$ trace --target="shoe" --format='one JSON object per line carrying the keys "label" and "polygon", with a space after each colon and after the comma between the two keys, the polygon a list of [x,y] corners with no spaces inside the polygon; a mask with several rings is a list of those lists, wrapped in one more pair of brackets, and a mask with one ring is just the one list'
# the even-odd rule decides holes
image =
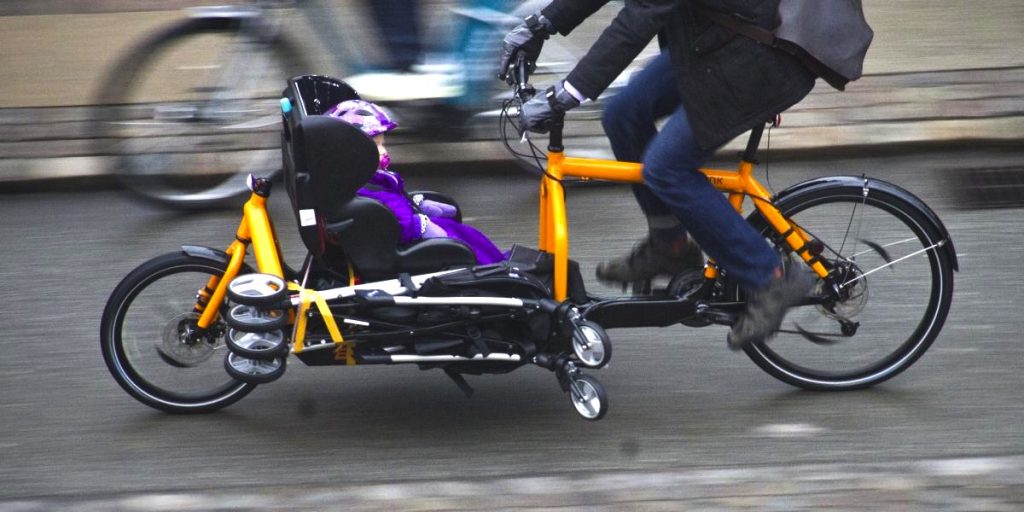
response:
{"label": "shoe", "polygon": [[814,280],[801,263],[792,262],[786,266],[781,276],[775,278],[763,289],[750,293],[746,309],[733,326],[727,338],[728,347],[732,350],[739,351],[755,342],[768,340],[777,332],[788,309],[804,300],[814,285]]}
{"label": "shoe", "polygon": [[704,258],[698,245],[687,237],[676,242],[659,241],[648,236],[633,247],[628,255],[599,263],[596,269],[596,278],[607,284],[620,284],[648,280],[659,275],[675,275],[690,270],[704,268]]}

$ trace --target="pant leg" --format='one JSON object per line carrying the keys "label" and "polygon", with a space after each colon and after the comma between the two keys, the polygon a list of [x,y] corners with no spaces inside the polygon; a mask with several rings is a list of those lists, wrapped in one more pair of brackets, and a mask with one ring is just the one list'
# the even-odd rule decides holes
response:
{"label": "pant leg", "polygon": [[387,47],[392,67],[397,70],[406,71],[417,62],[422,51],[422,44],[420,38],[418,0],[369,0],[369,4],[376,23],[378,37],[377,41],[383,42]]}
{"label": "pant leg", "polygon": [[[669,56],[667,52],[656,57],[643,69],[633,76],[623,90],[608,100],[603,110],[602,123],[612,149],[617,161],[640,162],[647,146],[657,133],[656,122],[675,111],[681,102],[673,75]],[[670,216],[672,211],[644,185],[633,185],[633,192],[642,210],[652,223],[656,217]]]}
{"label": "pant leg", "polygon": [[772,273],[778,265],[778,259],[771,247],[736,211],[723,194],[715,189],[699,169],[708,156],[698,147],[684,108],[680,105],[648,146],[643,162],[645,182],[651,190],[681,221],[686,229],[706,253],[743,286],[748,289],[760,289],[771,279]]}

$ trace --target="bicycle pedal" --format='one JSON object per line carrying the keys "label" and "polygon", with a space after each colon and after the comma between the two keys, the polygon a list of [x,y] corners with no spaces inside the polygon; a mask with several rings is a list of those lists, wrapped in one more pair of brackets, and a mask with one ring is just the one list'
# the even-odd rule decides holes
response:
{"label": "bicycle pedal", "polygon": [[632,289],[632,295],[638,296],[642,296],[651,295],[654,288],[653,283],[653,279],[644,279],[642,280],[633,281],[630,285]]}

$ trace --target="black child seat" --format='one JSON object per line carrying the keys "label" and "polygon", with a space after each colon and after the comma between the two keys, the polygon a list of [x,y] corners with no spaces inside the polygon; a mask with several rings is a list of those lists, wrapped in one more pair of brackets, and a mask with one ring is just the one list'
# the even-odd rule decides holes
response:
{"label": "black child seat", "polygon": [[312,255],[326,265],[343,268],[348,260],[364,282],[395,278],[401,273],[415,274],[475,265],[476,261],[472,251],[461,241],[449,239],[425,239],[404,247],[399,245],[400,227],[390,209],[375,200],[356,195],[357,190],[371,178],[377,169],[379,157],[375,143],[360,130],[346,123],[321,115],[331,107],[342,101],[359,98],[358,94],[344,82],[327,76],[306,75],[290,79],[282,100],[283,123],[282,152],[285,184],[297,219],[302,240]]}

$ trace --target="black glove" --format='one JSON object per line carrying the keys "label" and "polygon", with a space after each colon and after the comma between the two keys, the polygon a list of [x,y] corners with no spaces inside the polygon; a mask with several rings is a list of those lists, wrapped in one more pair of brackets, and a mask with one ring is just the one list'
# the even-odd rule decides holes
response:
{"label": "black glove", "polygon": [[564,88],[564,81],[560,81],[554,85],[548,88],[542,96],[536,96],[521,105],[519,123],[521,131],[529,130],[538,133],[546,133],[556,124],[561,122],[566,111],[579,106],[580,102]]}
{"label": "black glove", "polygon": [[526,18],[524,22],[516,27],[504,37],[498,78],[508,81],[511,67],[517,59],[521,51],[527,60],[527,73],[532,73],[536,67],[536,62],[540,54],[543,42],[556,32],[550,21],[542,15],[536,14]]}

